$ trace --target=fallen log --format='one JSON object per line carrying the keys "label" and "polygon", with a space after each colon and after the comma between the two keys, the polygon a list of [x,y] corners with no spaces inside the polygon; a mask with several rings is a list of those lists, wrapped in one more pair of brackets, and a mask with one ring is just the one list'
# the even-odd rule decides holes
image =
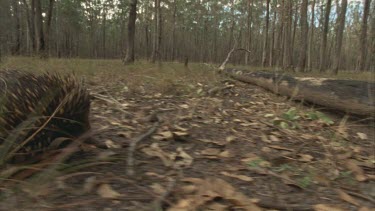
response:
{"label": "fallen log", "polygon": [[330,109],[356,115],[370,117],[375,117],[375,83],[373,82],[349,80],[341,80],[322,78],[304,78],[294,77],[289,75],[269,72],[253,72],[243,73],[234,69],[225,69],[223,73],[236,80],[256,85],[277,94],[290,97],[291,99],[301,101],[307,102],[326,107]]}

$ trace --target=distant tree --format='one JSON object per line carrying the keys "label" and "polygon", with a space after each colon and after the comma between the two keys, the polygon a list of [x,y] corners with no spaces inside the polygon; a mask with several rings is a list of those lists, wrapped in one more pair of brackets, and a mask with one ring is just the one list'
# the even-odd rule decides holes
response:
{"label": "distant tree", "polygon": [[45,53],[45,40],[43,28],[43,22],[42,11],[41,0],[34,0],[35,2],[35,25],[37,42],[37,53],[41,55]]}
{"label": "distant tree", "polygon": [[153,39],[154,37],[153,46],[153,50],[151,58],[151,62],[154,63],[155,63],[156,60],[160,60],[161,58],[161,54],[160,50],[162,35],[161,22],[162,24],[161,16],[160,1],[162,0],[155,0],[154,16],[155,22],[155,27],[154,34]]}
{"label": "distant tree", "polygon": [[306,64],[306,59],[308,43],[308,29],[307,16],[308,0],[304,0],[302,1],[301,10],[301,43],[299,53],[300,54],[299,59],[297,70],[297,71],[302,72],[306,71],[305,70]]}
{"label": "distant tree", "polygon": [[12,49],[12,53],[13,55],[17,55],[20,53],[21,41],[21,30],[20,19],[19,6],[18,1],[14,0],[10,2],[12,2],[12,7],[14,14],[13,13],[15,26],[14,29],[14,35],[15,39],[14,44]]}
{"label": "distant tree", "polygon": [[337,25],[336,38],[336,54],[334,59],[334,63],[333,70],[334,74],[337,74],[340,67],[341,55],[342,44],[343,36],[343,32],[345,24],[346,14],[347,7],[348,1],[346,0],[342,0],[340,12],[338,17],[336,25]]}
{"label": "distant tree", "polygon": [[309,32],[310,34],[309,38],[308,53],[308,71],[312,71],[313,64],[312,60],[313,56],[314,37],[315,25],[315,8],[316,0],[313,0],[312,2],[311,9],[311,13],[310,28]]}
{"label": "distant tree", "polygon": [[320,72],[324,72],[326,71],[327,55],[327,41],[329,26],[329,18],[331,10],[331,6],[332,0],[327,0],[325,8],[325,14],[322,13],[321,15],[324,15],[323,30],[322,35],[322,39],[320,50],[320,66],[319,68]]}
{"label": "distant tree", "polygon": [[130,5],[129,15],[128,26],[128,33],[127,48],[126,55],[124,61],[125,64],[132,63],[134,62],[135,58],[135,28],[136,16],[137,4],[137,0],[131,0]]}
{"label": "distant tree", "polygon": [[364,72],[366,60],[367,54],[367,38],[368,20],[369,12],[370,8],[371,0],[365,0],[364,6],[364,10],[362,20],[361,32],[360,37],[360,47],[359,64],[358,69]]}
{"label": "distant tree", "polygon": [[268,34],[269,28],[269,20],[270,14],[269,16],[270,4],[270,0],[267,0],[266,7],[266,11],[265,26],[264,31],[265,35],[264,36],[263,49],[262,62],[262,66],[265,67],[267,63],[267,56],[268,42],[269,38]]}

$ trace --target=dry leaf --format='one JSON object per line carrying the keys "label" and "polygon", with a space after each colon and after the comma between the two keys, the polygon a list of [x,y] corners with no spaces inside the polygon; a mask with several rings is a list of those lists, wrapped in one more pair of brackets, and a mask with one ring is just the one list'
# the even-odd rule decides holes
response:
{"label": "dry leaf", "polygon": [[164,187],[157,183],[155,183],[150,186],[154,193],[158,194],[159,195],[163,195],[166,191],[166,189]]}
{"label": "dry leaf", "polygon": [[271,141],[274,142],[280,142],[280,140],[277,136],[271,135],[269,136]]}
{"label": "dry leaf", "polygon": [[363,169],[357,165],[355,160],[349,159],[346,163],[347,168],[351,171],[352,171],[355,176],[356,180],[362,182],[367,180],[367,178],[364,173]]}
{"label": "dry leaf", "polygon": [[99,186],[97,190],[97,193],[103,198],[112,199],[116,199],[122,196],[121,195],[121,194],[116,191],[113,189],[112,188],[109,184],[103,184],[99,185]]}
{"label": "dry leaf", "polygon": [[222,175],[238,179],[243,181],[250,182],[254,180],[250,177],[243,175],[239,175],[233,174],[226,172],[222,171],[224,172],[220,172]]}
{"label": "dry leaf", "polygon": [[344,190],[338,189],[336,191],[338,194],[340,198],[341,199],[345,201],[354,205],[359,206],[359,203],[352,197],[348,194],[343,191]]}
{"label": "dry leaf", "polygon": [[105,142],[105,144],[108,148],[112,148],[117,149],[121,148],[121,145],[115,143],[111,140],[107,139]]}
{"label": "dry leaf", "polygon": [[234,136],[228,136],[227,138],[226,136],[226,141],[229,143],[235,140],[237,138]]}
{"label": "dry leaf", "polygon": [[313,206],[315,211],[344,211],[344,209],[339,208],[332,205],[322,204],[318,204]]}
{"label": "dry leaf", "polygon": [[220,157],[225,158],[230,158],[235,156],[229,151],[227,150],[224,151],[219,154]]}
{"label": "dry leaf", "polygon": [[219,149],[213,148],[207,148],[209,149],[202,150],[201,153],[203,155],[214,156],[218,155],[221,151]]}
{"label": "dry leaf", "polygon": [[304,162],[310,162],[315,158],[313,156],[306,154],[297,154],[301,157],[297,160]]}
{"label": "dry leaf", "polygon": [[361,140],[367,140],[368,138],[368,136],[364,133],[362,133],[358,132],[357,135]]}

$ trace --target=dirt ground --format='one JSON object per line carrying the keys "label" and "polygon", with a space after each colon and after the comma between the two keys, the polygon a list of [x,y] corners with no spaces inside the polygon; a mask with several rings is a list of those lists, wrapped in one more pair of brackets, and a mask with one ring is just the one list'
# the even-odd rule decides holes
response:
{"label": "dirt ground", "polygon": [[347,119],[344,115],[328,113],[323,116],[313,118],[315,110],[272,94],[252,85],[221,78],[215,86],[208,87],[200,83],[196,84],[197,93],[193,96],[179,93],[179,84],[175,85],[161,93],[150,90],[131,90],[114,82],[103,90],[98,84],[99,79],[91,83],[90,87],[93,97],[91,120],[94,134],[91,138],[105,145],[105,149],[86,144],[70,158],[63,168],[36,176],[29,185],[27,180],[12,188],[4,187],[1,195],[0,210],[168,210],[172,211],[191,210],[375,210],[375,159],[374,128],[373,121],[356,118]]}

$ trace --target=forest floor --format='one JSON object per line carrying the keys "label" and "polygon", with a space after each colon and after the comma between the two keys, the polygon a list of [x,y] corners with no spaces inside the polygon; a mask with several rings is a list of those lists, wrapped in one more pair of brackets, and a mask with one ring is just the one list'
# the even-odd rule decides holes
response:
{"label": "forest floor", "polygon": [[51,168],[24,180],[9,178],[18,185],[2,187],[0,210],[168,210],[172,211],[194,210],[375,210],[375,142],[374,126],[373,121],[329,113],[319,108],[305,106],[268,92],[258,87],[231,80],[215,73],[207,64],[193,64],[186,68],[182,64],[172,63],[153,65],[143,62],[124,67],[119,60],[53,60],[43,61],[25,58],[11,58],[0,68],[16,68],[37,71],[43,70],[74,71],[85,78],[93,97],[91,112],[92,138],[104,144],[109,149],[103,149],[84,144],[65,164],[53,164]]}

